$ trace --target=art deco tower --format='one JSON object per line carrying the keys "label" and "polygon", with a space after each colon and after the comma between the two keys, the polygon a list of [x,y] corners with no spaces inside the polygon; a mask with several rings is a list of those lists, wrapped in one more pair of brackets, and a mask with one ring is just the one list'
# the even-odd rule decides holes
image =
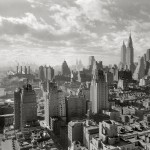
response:
{"label": "art deco tower", "polygon": [[126,64],[126,46],[123,40],[123,44],[121,48],[121,63],[124,67]]}
{"label": "art deco tower", "polygon": [[132,39],[131,34],[130,34],[127,47],[126,54],[126,61],[127,67],[131,72],[132,70],[132,74],[134,71],[134,67],[135,69],[134,62],[134,51]]}

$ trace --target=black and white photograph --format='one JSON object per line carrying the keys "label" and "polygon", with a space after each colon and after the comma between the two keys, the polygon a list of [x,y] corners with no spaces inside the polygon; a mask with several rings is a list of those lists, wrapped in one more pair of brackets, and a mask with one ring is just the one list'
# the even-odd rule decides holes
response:
{"label": "black and white photograph", "polygon": [[150,150],[150,0],[0,0],[0,150]]}

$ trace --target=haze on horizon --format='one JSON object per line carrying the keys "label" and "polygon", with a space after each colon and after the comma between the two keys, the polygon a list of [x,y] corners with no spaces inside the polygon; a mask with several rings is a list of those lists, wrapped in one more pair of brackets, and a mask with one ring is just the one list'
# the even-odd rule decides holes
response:
{"label": "haze on horizon", "polygon": [[95,55],[97,60],[102,60],[104,64],[111,64],[115,63],[118,64],[120,60],[120,50],[123,40],[127,43],[130,30],[132,32],[132,36],[135,55],[135,61],[138,56],[142,56],[146,50],[150,48],[150,1],[148,0],[82,0],[31,0],[0,0],[0,66],[7,65],[12,65],[23,62],[41,64],[60,65],[65,59],[70,66],[76,63],[76,59],[81,59],[84,65],[88,65],[88,56]]}

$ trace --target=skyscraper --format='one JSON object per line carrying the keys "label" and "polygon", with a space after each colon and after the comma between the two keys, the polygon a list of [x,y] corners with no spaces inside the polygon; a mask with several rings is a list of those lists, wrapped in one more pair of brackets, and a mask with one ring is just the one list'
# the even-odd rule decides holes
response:
{"label": "skyscraper", "polygon": [[67,76],[69,76],[71,74],[70,70],[66,61],[64,61],[62,65],[62,75]]}
{"label": "skyscraper", "polygon": [[90,100],[92,103],[92,112],[96,114],[97,113],[104,109],[108,109],[109,108],[108,97],[108,87],[105,77],[104,72],[101,70],[97,70],[93,76],[93,78],[91,82],[90,93]]}
{"label": "skyscraper", "polygon": [[37,120],[37,110],[36,95],[35,91],[33,90],[31,85],[27,83],[23,88],[22,90],[21,97],[21,129],[24,128],[27,123],[33,121],[33,120]]}
{"label": "skyscraper", "polygon": [[24,87],[23,85],[23,89],[17,89],[14,93],[14,104],[15,120],[15,129],[23,129],[26,125],[29,122],[37,119],[37,109],[36,98],[36,94],[34,90],[33,90],[31,85],[27,83]]}
{"label": "skyscraper", "polygon": [[39,79],[43,81],[45,80],[44,73],[44,68],[45,67],[41,66],[39,68]]}
{"label": "skyscraper", "polygon": [[59,117],[57,116],[65,117],[66,115],[65,101],[64,92],[63,94],[62,90],[58,89],[58,87],[55,82],[56,81],[49,81],[47,84],[47,92],[44,92],[45,105],[44,110],[45,108],[45,124],[46,122],[47,126],[50,126],[50,117]]}
{"label": "skyscraper", "polygon": [[54,69],[50,66],[48,67],[47,68],[47,80],[52,80],[54,77]]}
{"label": "skyscraper", "polygon": [[144,61],[144,58],[143,57],[139,57],[138,65],[137,66],[133,75],[133,79],[136,80],[142,79],[145,75]]}
{"label": "skyscraper", "polygon": [[103,70],[103,66],[102,61],[96,62],[98,61],[94,61],[93,64],[92,71],[92,75],[96,74],[98,70]]}
{"label": "skyscraper", "polygon": [[134,71],[134,67],[135,69],[134,62],[134,51],[132,39],[131,34],[130,35],[128,41],[128,43],[126,53],[126,59],[127,67],[131,72],[132,70],[132,74]]}
{"label": "skyscraper", "polygon": [[54,70],[50,65],[49,67],[43,66],[45,67],[41,66],[39,68],[39,79],[43,80],[41,81],[52,80],[54,77]]}
{"label": "skyscraper", "polygon": [[123,44],[121,48],[121,63],[124,67],[126,64],[126,46],[123,40]]}
{"label": "skyscraper", "polygon": [[89,56],[89,70],[92,71],[94,62],[95,60],[94,56]]}
{"label": "skyscraper", "polygon": [[14,121],[15,125],[14,128],[16,129],[20,129],[20,115],[21,111],[20,107],[21,101],[21,88],[20,90],[19,88],[15,90],[14,95]]}
{"label": "skyscraper", "polygon": [[146,61],[149,61],[150,59],[150,49],[148,49],[146,53]]}

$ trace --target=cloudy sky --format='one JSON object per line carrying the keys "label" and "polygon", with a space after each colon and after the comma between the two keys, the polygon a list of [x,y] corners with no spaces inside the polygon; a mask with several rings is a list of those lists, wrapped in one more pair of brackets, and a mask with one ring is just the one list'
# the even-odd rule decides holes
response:
{"label": "cloudy sky", "polygon": [[34,62],[38,64],[43,64],[58,65],[65,59],[70,65],[74,64],[77,58],[82,60],[84,64],[88,64],[88,56],[95,55],[97,60],[102,60],[104,64],[108,64],[119,63],[120,59],[120,49],[123,40],[127,43],[130,30],[131,30],[134,45],[135,55],[135,61],[138,56],[145,54],[146,49],[150,48],[150,0],[0,0],[0,65],[9,64],[9,65],[18,62]]}

